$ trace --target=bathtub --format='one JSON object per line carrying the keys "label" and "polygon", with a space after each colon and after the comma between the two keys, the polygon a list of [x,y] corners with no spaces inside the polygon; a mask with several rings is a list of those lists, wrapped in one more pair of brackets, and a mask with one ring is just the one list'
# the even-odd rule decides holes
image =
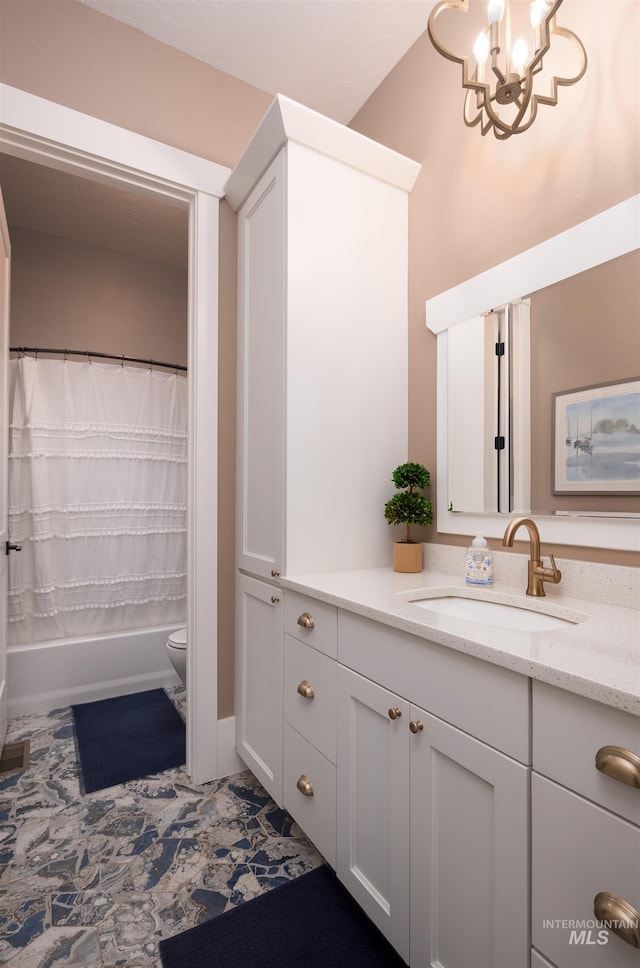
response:
{"label": "bathtub", "polygon": [[165,647],[168,634],[181,626],[175,624],[83,637],[49,640],[36,643],[9,645],[7,651],[8,714],[10,718],[27,713],[46,712],[62,706],[178,684],[179,680],[170,663]]}

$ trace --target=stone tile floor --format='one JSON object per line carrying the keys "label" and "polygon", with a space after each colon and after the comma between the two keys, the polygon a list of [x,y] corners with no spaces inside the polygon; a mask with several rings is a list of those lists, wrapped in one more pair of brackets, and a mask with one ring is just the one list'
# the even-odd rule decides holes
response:
{"label": "stone tile floor", "polygon": [[[6,742],[31,739],[29,769],[0,776],[0,964],[13,968],[138,968],[161,968],[157,942],[197,924],[319,865],[323,860],[286,812],[279,809],[249,771],[199,786],[192,784],[182,767],[85,795],[81,793],[71,711],[69,707],[44,715],[28,715],[11,720]],[[179,709],[184,710],[184,689],[167,689]]]}

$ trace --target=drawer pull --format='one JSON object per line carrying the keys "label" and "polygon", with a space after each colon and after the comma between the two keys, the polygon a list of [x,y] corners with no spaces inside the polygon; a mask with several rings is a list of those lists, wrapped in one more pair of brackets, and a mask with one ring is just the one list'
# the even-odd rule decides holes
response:
{"label": "drawer pull", "polygon": [[313,629],[315,625],[313,618],[308,612],[304,612],[298,617],[297,622],[298,625],[306,629]]}
{"label": "drawer pull", "polygon": [[403,711],[398,707],[394,708],[389,708],[388,713],[390,719],[395,720],[401,717]]}
{"label": "drawer pull", "polygon": [[640,757],[625,748],[614,746],[605,746],[598,750],[595,759],[596,768],[602,773],[627,785],[636,788],[640,788]]}
{"label": "drawer pull", "polygon": [[311,782],[307,776],[303,774],[299,778],[296,785],[301,794],[306,797],[312,797],[314,794],[313,787]]}
{"label": "drawer pull", "polygon": [[272,595],[271,598],[271,602],[272,604],[276,604],[279,603],[280,600],[278,596],[274,595]]}
{"label": "drawer pull", "polygon": [[311,700],[315,697],[315,693],[313,687],[307,680],[302,680],[297,687],[297,691],[303,698]]}
{"label": "drawer pull", "polygon": [[599,892],[594,899],[594,914],[599,921],[612,922],[606,926],[625,942],[635,948],[640,948],[640,912],[627,902],[614,894],[607,892]]}
{"label": "drawer pull", "polygon": [[411,721],[409,725],[410,731],[414,734],[416,734],[424,729],[424,725],[422,721]]}
{"label": "drawer pull", "polygon": [[279,570],[275,568],[271,570],[271,577],[276,578],[280,577],[280,572]]}

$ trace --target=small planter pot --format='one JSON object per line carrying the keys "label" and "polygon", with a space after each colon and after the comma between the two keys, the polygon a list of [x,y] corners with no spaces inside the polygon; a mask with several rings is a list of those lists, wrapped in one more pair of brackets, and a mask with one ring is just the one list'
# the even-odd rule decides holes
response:
{"label": "small planter pot", "polygon": [[417,573],[422,571],[422,544],[419,542],[394,542],[393,569],[395,572],[408,573]]}

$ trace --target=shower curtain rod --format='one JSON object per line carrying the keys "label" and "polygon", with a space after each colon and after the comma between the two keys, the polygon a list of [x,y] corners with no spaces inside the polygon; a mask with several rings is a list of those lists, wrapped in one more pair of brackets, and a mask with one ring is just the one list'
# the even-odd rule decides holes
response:
{"label": "shower curtain rod", "polygon": [[86,356],[90,362],[92,357],[103,359],[118,361],[122,364],[129,362],[148,365],[151,367],[163,367],[177,371],[182,371],[187,372],[187,366],[148,359],[135,358],[123,355],[119,356],[100,352],[81,351],[62,349],[57,349],[34,347],[10,347],[10,352],[14,353],[33,354],[37,357],[38,353],[57,355],[63,356],[64,359],[68,356]]}

